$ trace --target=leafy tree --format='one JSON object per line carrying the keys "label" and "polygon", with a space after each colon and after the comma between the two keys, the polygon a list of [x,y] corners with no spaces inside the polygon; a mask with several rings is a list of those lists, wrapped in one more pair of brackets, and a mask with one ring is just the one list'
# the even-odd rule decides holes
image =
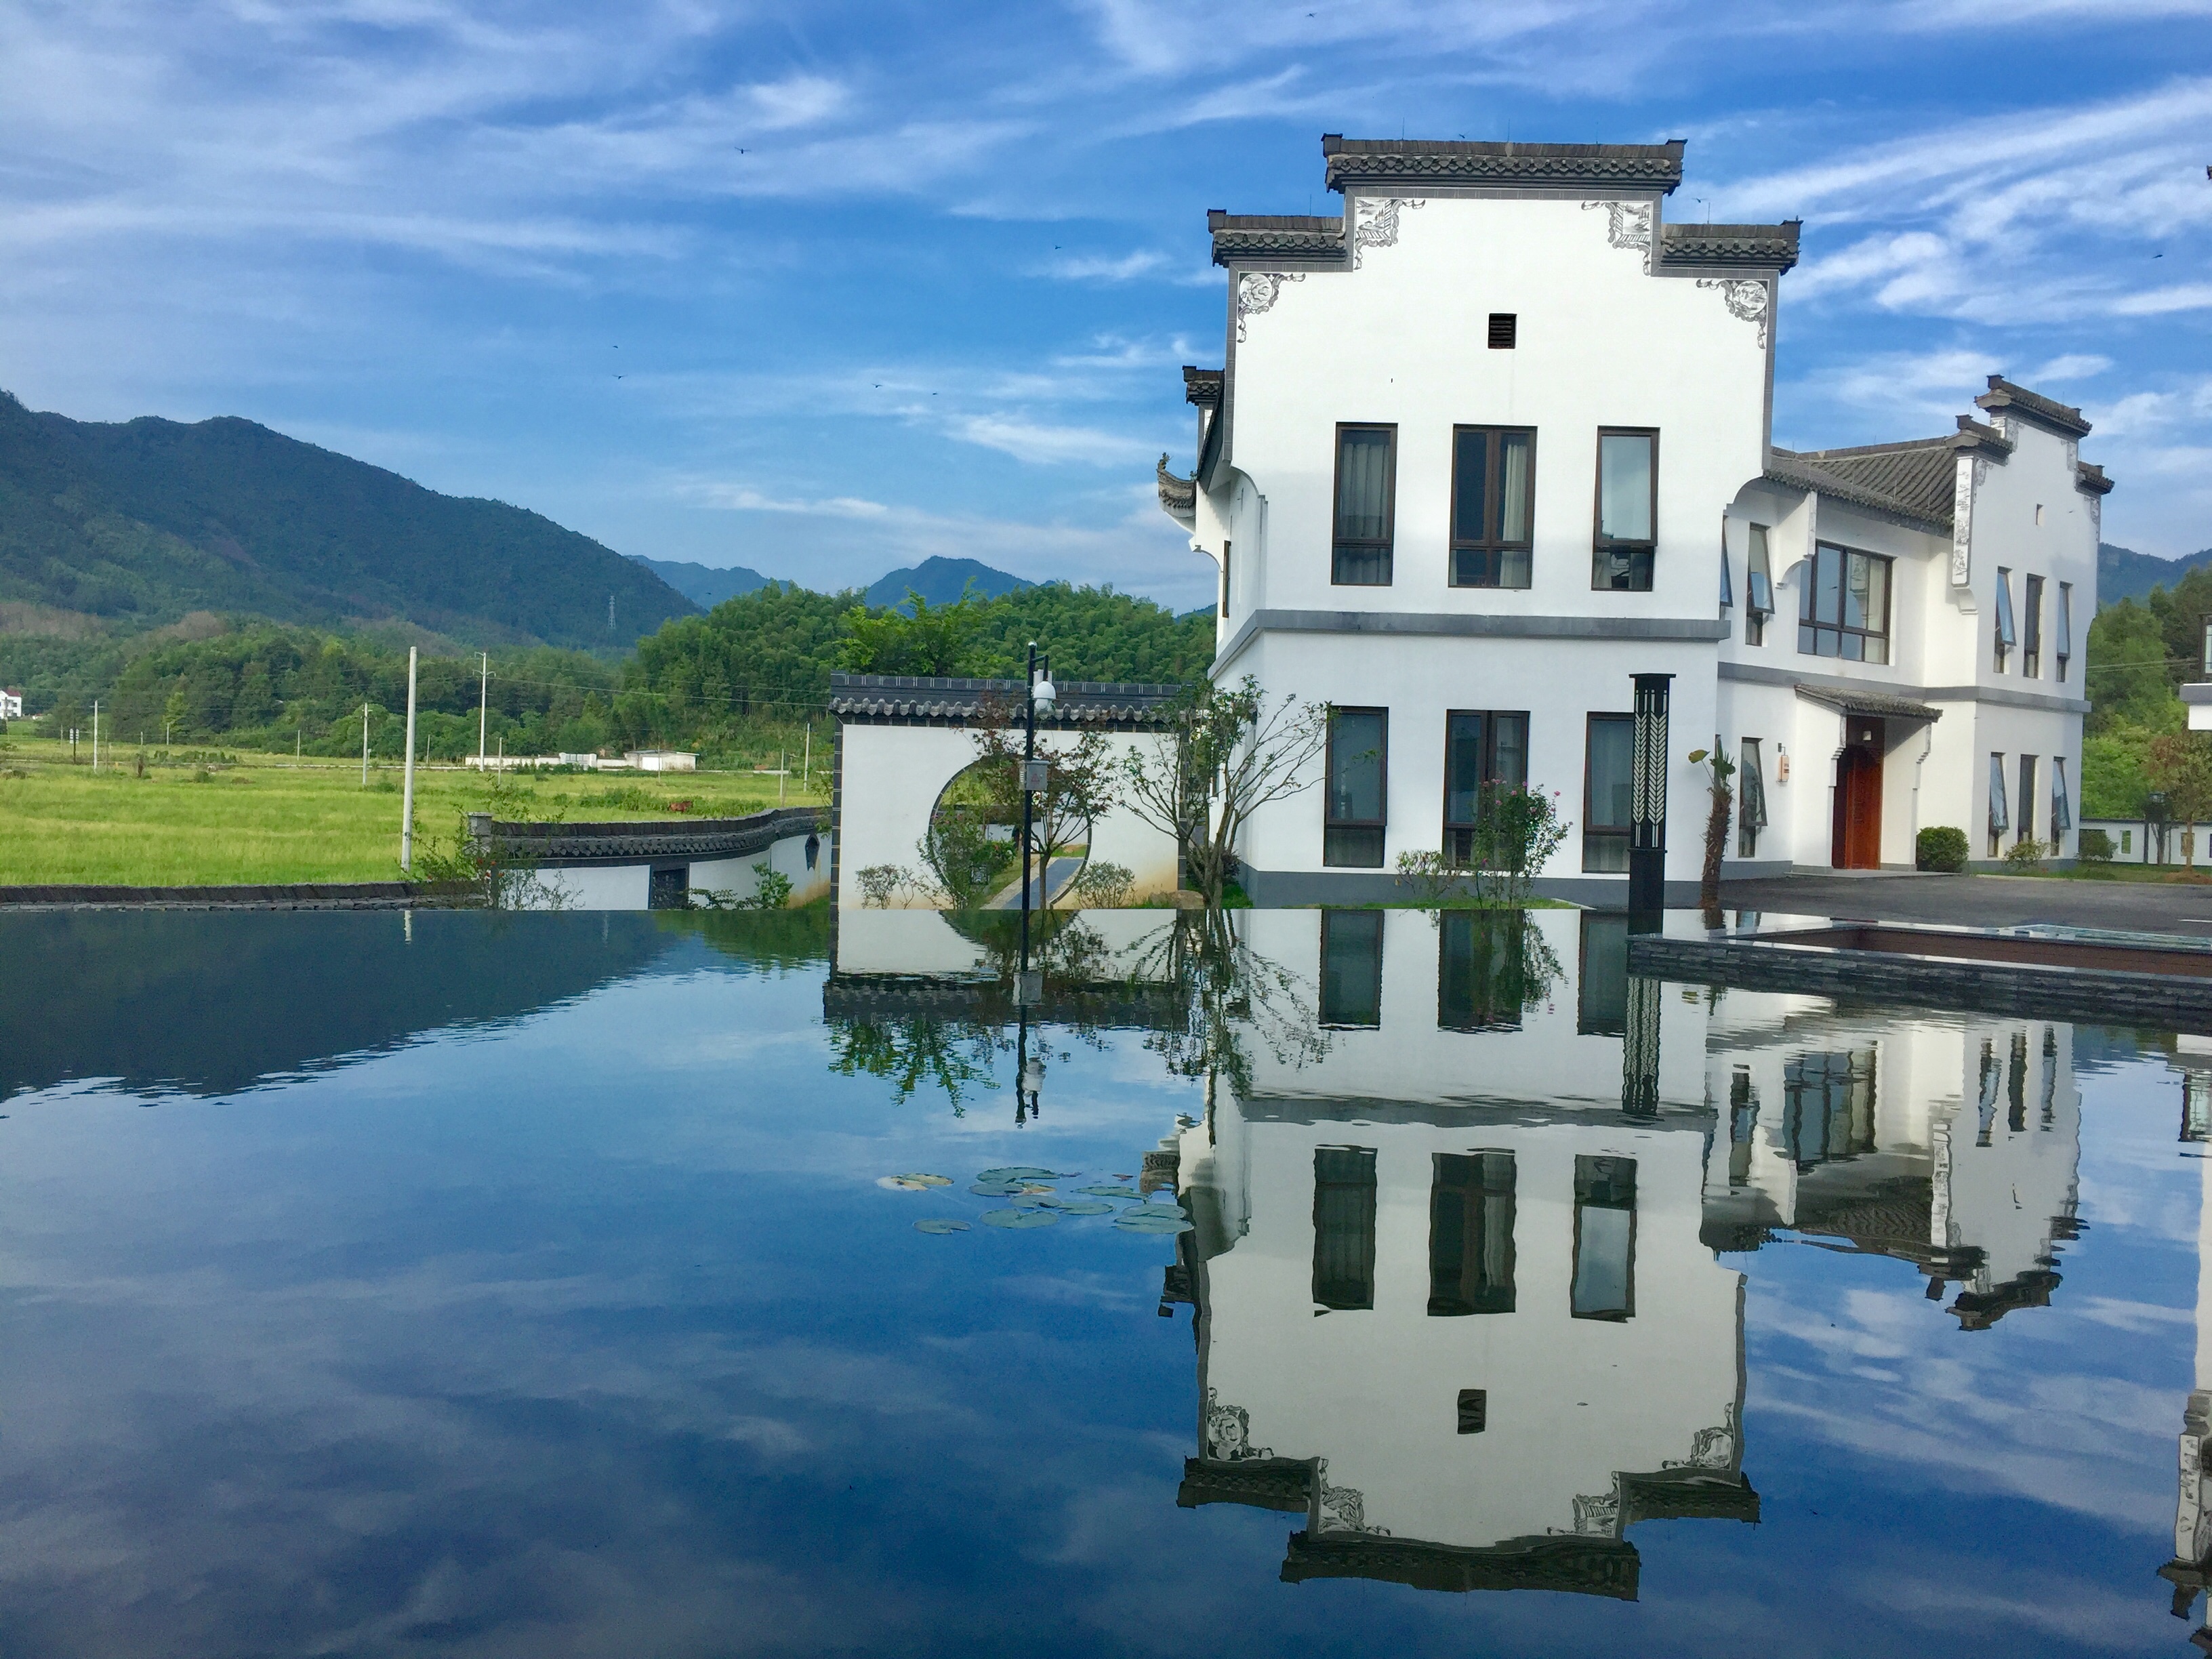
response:
{"label": "leafy tree", "polygon": [[2176,729],[2183,723],[2181,708],[2174,690],[2179,680],[2170,669],[2168,637],[2156,609],[2166,602],[2162,592],[2156,591],[2144,605],[2126,599],[2100,611],[2090,627],[2085,686],[2094,705],[2086,726],[2092,736],[2126,724],[2160,732]]}
{"label": "leafy tree", "polygon": [[2185,823],[2183,854],[2185,861],[2193,860],[2196,824],[2212,817],[2212,738],[2203,733],[2183,732],[2158,736],[2148,744],[2146,770],[2150,784],[2166,794],[2169,817]]}
{"label": "leafy tree", "polygon": [[845,636],[838,648],[838,666],[854,672],[936,677],[980,677],[1007,672],[998,655],[975,639],[988,603],[975,599],[971,588],[951,604],[933,606],[910,587],[906,602],[911,612],[896,607],[871,611],[860,605],[850,607],[841,620]]}

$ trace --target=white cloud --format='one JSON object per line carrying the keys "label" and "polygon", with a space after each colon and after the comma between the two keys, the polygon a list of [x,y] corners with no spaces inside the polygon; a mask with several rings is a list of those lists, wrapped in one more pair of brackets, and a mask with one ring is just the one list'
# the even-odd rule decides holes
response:
{"label": "white cloud", "polygon": [[951,434],[965,441],[991,448],[1031,465],[1136,465],[1156,453],[1146,441],[1085,427],[1058,426],[1004,416],[981,415],[956,417],[947,427]]}
{"label": "white cloud", "polygon": [[1170,255],[1153,250],[1139,250],[1122,256],[1067,255],[1050,260],[1040,268],[1037,273],[1065,280],[1123,283],[1159,270],[1170,264]]}
{"label": "white cloud", "polygon": [[2023,384],[2057,383],[2099,376],[2113,367],[2113,359],[2099,354],[2065,354],[2052,359],[2021,378]]}
{"label": "white cloud", "polygon": [[2111,308],[2115,314],[2124,316],[2162,316],[2186,311],[2212,308],[2212,283],[2198,283],[2170,286],[2129,295],[2115,301]]}

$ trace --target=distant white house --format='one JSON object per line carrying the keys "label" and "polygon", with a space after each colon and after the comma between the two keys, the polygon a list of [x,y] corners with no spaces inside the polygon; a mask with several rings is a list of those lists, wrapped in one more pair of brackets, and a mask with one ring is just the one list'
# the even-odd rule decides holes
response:
{"label": "distant white house", "polygon": [[1382,897],[1398,854],[1470,847],[1486,785],[1523,783],[1555,794],[1575,833],[1551,868],[1553,890],[1601,903],[1623,897],[1632,804],[1632,677],[1672,675],[1666,790],[1670,898],[1690,896],[1700,863],[1706,779],[1686,756],[1716,744],[1742,769],[1730,872],[1909,866],[1920,827],[1956,825],[1984,862],[2030,837],[2075,853],[2086,630],[2094,612],[2101,470],[2079,459],[2080,412],[1996,376],[1953,434],[1867,447],[1792,453],[1771,442],[1779,280],[1797,262],[1799,225],[1668,224],[1662,207],[1681,179],[1683,146],[1364,141],[1326,137],[1322,155],[1340,216],[1209,215],[1215,261],[1229,271],[1224,368],[1183,371],[1199,421],[1194,477],[1158,470],[1161,504],[1218,568],[1218,682],[1244,677],[1333,710],[1325,786],[1262,811],[1244,848],[1245,889],[1261,904]]}
{"label": "distant white house", "polygon": [[630,765],[641,771],[656,773],[672,772],[695,772],[697,769],[697,756],[694,752],[657,750],[629,751],[625,757]]}
{"label": "distant white house", "polygon": [[0,721],[23,718],[24,710],[22,693],[16,688],[0,690]]}

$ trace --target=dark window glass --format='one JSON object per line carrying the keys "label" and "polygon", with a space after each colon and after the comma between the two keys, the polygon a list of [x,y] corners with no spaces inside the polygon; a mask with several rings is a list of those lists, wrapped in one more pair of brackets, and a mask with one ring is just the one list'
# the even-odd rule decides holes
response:
{"label": "dark window glass", "polygon": [[1887,665],[1889,659],[1890,559],[1820,543],[1816,547],[1800,606],[1799,650],[1803,653]]}
{"label": "dark window glass", "polygon": [[1598,439],[1596,505],[1592,586],[1600,590],[1649,591],[1652,585],[1653,556],[1656,544],[1656,433],[1601,430]]}
{"label": "dark window glass", "polygon": [[1323,910],[1322,920],[1321,1021],[1330,1026],[1379,1027],[1382,985],[1383,913],[1376,910]]}
{"label": "dark window glass", "polygon": [[1453,586],[1525,588],[1530,586],[1534,433],[1529,430],[1462,427],[1454,429],[1454,476],[1450,581]]}
{"label": "dark window glass", "polygon": [[1328,743],[1323,860],[1328,866],[1379,868],[1382,866],[1386,822],[1388,714],[1385,710],[1338,708],[1330,712]]}
{"label": "dark window glass", "polygon": [[1574,1317],[1621,1322],[1632,1317],[1636,1205],[1636,1162],[1626,1157],[1577,1155],[1576,1161],[1575,1245],[1571,1310]]}
{"label": "dark window glass", "polygon": [[1729,1184],[1732,1189],[1747,1187],[1759,1110],[1758,1095],[1751,1082],[1748,1067],[1735,1066],[1730,1081],[1729,1121]]}
{"label": "dark window glass", "polygon": [[1486,1427],[1486,1389],[1459,1389],[1456,1402],[1457,1433],[1463,1434],[1483,1432]]}
{"label": "dark window glass", "polygon": [[1753,646],[1763,644],[1765,621],[1774,612],[1775,604],[1771,572],[1768,526],[1754,524],[1748,526],[1748,545],[1746,602],[1746,643]]}
{"label": "dark window glass", "polygon": [[1738,855],[1747,858],[1756,856],[1759,834],[1769,824],[1760,740],[1747,738],[1741,739],[1738,784]]}
{"label": "dark window glass", "polygon": [[[2071,584],[2062,582],[2059,586],[2056,621],[2056,678],[2062,683],[2066,680],[2071,653]],[[2212,678],[2212,649],[2208,649],[2204,672],[2208,678]]]}
{"label": "dark window glass", "polygon": [[2023,755],[2020,759],[2018,768],[2018,813],[2015,829],[2017,841],[2034,841],[2037,800],[2036,786],[2039,757]]}
{"label": "dark window glass", "polygon": [[1633,717],[1629,715],[1590,715],[1588,726],[1586,786],[1583,819],[1583,870],[1608,872],[1626,871],[1633,783]]}
{"label": "dark window glass", "polygon": [[1993,657],[1996,672],[2005,672],[2011,651],[2015,647],[2017,637],[2011,595],[2011,571],[2001,567],[1996,570],[1995,586],[1996,603],[1993,621]]}
{"label": "dark window glass", "polygon": [[1230,614],[1233,544],[1224,539],[1223,549],[1219,614],[1225,618]]}
{"label": "dark window glass", "polygon": [[1517,336],[1517,313],[1490,313],[1488,317],[1488,347],[1492,349],[1511,349],[1516,347]]}
{"label": "dark window glass", "polygon": [[689,908],[689,866],[675,866],[650,870],[648,884],[648,908],[656,909]]}
{"label": "dark window glass", "polygon": [[1525,787],[1527,776],[1528,714],[1521,712],[1483,711],[1449,711],[1447,717],[1447,751],[1445,758],[1444,848],[1446,859],[1456,866],[1470,867],[1477,861],[1478,834],[1487,802],[1499,789]]}
{"label": "dark window glass", "polygon": [[1339,427],[1332,580],[1339,585],[1387,585],[1391,581],[1395,428],[1373,426]]}
{"label": "dark window glass", "polygon": [[1626,1036],[1628,978],[1627,968],[1628,920],[1625,913],[1584,911],[1580,917],[1580,942],[1577,982],[1577,1031],[1585,1035]]}
{"label": "dark window glass", "polygon": [[1526,921],[1519,911],[1452,909],[1439,914],[1438,1028],[1468,1031],[1519,1030],[1527,988],[1524,963]]}
{"label": "dark window glass", "polygon": [[1317,1305],[1335,1310],[1361,1310],[1372,1308],[1376,1237],[1376,1190],[1374,1150],[1357,1147],[1320,1147],[1315,1153],[1313,1300]]}
{"label": "dark window glass", "polygon": [[2039,677],[2043,633],[2042,623],[2045,579],[2039,575],[2030,574],[2025,578],[2023,598],[2023,674],[2031,678]]}
{"label": "dark window glass", "polygon": [[1871,1048],[1851,1052],[1810,1054],[1794,1058],[1785,1063],[1783,1132],[1785,1147],[1801,1170],[1868,1153],[1875,1149],[1875,1052]]}
{"label": "dark window glass", "polygon": [[1447,1316],[1511,1313],[1514,1310],[1515,1160],[1510,1151],[1435,1155],[1432,1179],[1429,1316]]}

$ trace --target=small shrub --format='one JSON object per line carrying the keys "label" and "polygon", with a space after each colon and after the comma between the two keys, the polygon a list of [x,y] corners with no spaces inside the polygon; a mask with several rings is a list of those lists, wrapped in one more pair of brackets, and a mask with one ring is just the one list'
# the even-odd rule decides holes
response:
{"label": "small shrub", "polygon": [[2040,868],[2049,849],[2045,843],[2030,838],[2022,838],[2007,851],[2003,860],[2009,870],[2021,872],[2032,872]]}
{"label": "small shrub", "polygon": [[1107,861],[1089,862],[1073,884],[1073,896],[1077,904],[1084,908],[1120,908],[1127,904],[1134,886],[1134,874],[1124,866]]}
{"label": "small shrub", "polygon": [[1965,869],[1970,847],[1964,830],[1950,826],[1930,826],[1919,830],[1916,844],[1916,865],[1923,872],[1958,872]]}
{"label": "small shrub", "polygon": [[2089,828],[2080,831],[2078,837],[2078,852],[2080,859],[2085,863],[2098,864],[2110,863],[2114,857],[2116,850],[2110,834],[2101,829]]}
{"label": "small shrub", "polygon": [[1455,896],[1464,896],[1475,873],[1451,866],[1439,851],[1406,851],[1397,855],[1395,865],[1398,885],[1413,890],[1416,905],[1437,908]]}
{"label": "small shrub", "polygon": [[862,890],[865,904],[877,908],[888,908],[890,901],[904,883],[907,873],[897,865],[883,864],[864,868],[856,872],[856,878]]}

